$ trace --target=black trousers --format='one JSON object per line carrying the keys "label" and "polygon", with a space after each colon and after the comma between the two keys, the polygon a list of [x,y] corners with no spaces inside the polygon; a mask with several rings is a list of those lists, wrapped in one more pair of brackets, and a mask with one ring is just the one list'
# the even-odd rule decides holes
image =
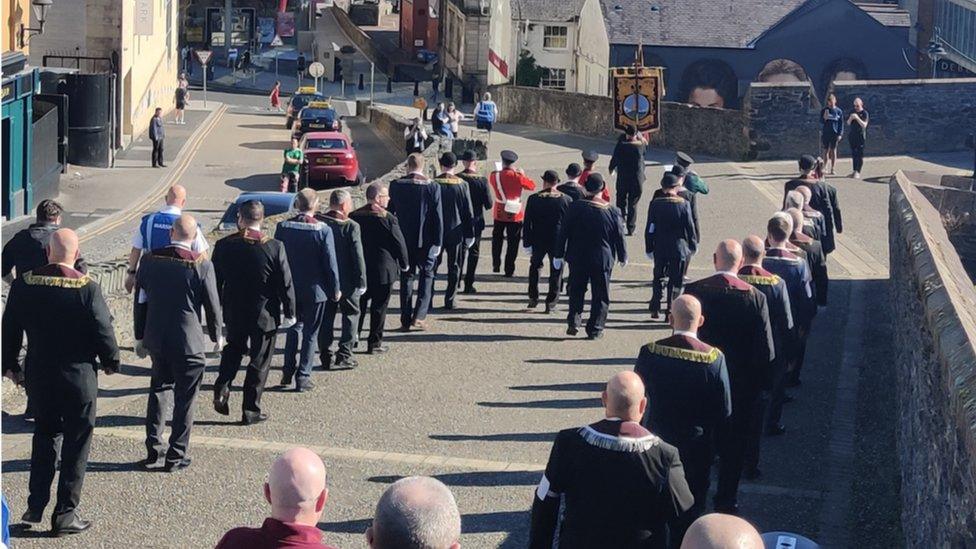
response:
{"label": "black trousers", "polygon": [[158,456],[163,450],[162,434],[164,430],[167,417],[172,409],[171,432],[165,458],[167,463],[175,463],[181,461],[187,454],[191,428],[193,423],[194,403],[205,367],[205,357],[203,353],[188,355],[170,351],[165,353],[151,353],[152,366],[146,423],[146,446],[150,457]]}
{"label": "black trousers", "polygon": [[691,523],[705,513],[708,492],[710,487],[711,473],[715,452],[713,440],[714,433],[709,431],[694,439],[674,442],[679,451],[689,489],[694,497],[694,502],[691,508],[677,518],[672,525],[672,540],[679,544]]}
{"label": "black trousers", "polygon": [[474,285],[477,268],[480,257],[480,250],[482,237],[483,227],[480,229],[476,228],[475,235],[475,239],[473,245],[469,248],[461,252],[464,257],[461,262],[464,267],[463,272],[463,276],[465,288],[472,288]]}
{"label": "black trousers", "polygon": [[533,249],[529,270],[528,281],[528,293],[530,301],[538,301],[539,295],[538,283],[544,260],[549,256],[549,267],[548,288],[545,303],[553,303],[557,301],[559,295],[561,282],[562,269],[555,269],[551,262],[552,258],[549,249]]}
{"label": "black trousers", "polygon": [[506,276],[513,276],[515,269],[515,264],[520,244],[521,233],[523,224],[520,222],[508,222],[495,220],[492,231],[492,263],[494,271],[498,271],[502,265],[502,251],[503,245],[508,245],[505,252],[504,271]]}
{"label": "black trousers", "polygon": [[337,314],[341,313],[341,332],[335,357],[339,360],[350,358],[358,336],[360,309],[359,298],[352,295],[354,288],[349,288],[347,293],[344,289],[341,299],[337,302],[329,300],[325,304],[325,311],[322,324],[318,334],[319,352],[323,367],[329,367],[332,355],[330,348],[334,339],[334,325]]}
{"label": "black trousers", "polygon": [[639,183],[618,183],[616,190],[616,205],[621,210],[628,234],[632,234],[636,230],[637,215],[638,215],[636,206],[642,194],[642,185]]}
{"label": "black trousers", "polygon": [[850,141],[851,154],[853,165],[853,171],[858,172],[862,171],[864,159],[865,143],[862,141],[857,143],[854,139]]}
{"label": "black trousers", "polygon": [[789,334],[783,336],[785,343],[776,347],[776,357],[773,362],[773,376],[772,385],[762,422],[764,429],[772,429],[781,424],[782,412],[786,394],[786,385],[788,378],[788,368],[791,362],[791,356],[794,351],[794,336],[791,329]]}
{"label": "black trousers", "polygon": [[362,333],[368,310],[370,321],[370,330],[367,342],[369,348],[377,347],[382,343],[386,314],[392,291],[392,283],[382,284],[369,284],[366,292],[360,299],[359,333]]}
{"label": "black trousers", "polygon": [[61,466],[53,519],[54,527],[70,524],[80,500],[96,417],[97,377],[92,364],[76,364],[64,367],[56,373],[38,372],[36,366],[27,368],[27,389],[32,401],[35,420],[32,446],[27,507],[32,510],[43,510],[50,501],[50,490],[54,479],[58,452],[57,439],[63,435],[61,450]]}
{"label": "black trousers", "polygon": [[261,412],[260,404],[275,347],[276,331],[266,332],[257,329],[250,332],[239,329],[229,329],[226,344],[222,350],[218,377],[214,385],[215,393],[231,385],[241,365],[242,360],[246,353],[249,359],[243,386],[243,416],[249,419],[257,418]]}
{"label": "black trousers", "polygon": [[715,498],[716,507],[731,506],[737,504],[737,492],[755,416],[755,410],[758,405],[759,394],[733,394],[732,399],[733,410],[731,415],[726,421],[719,435],[718,451],[720,459],[718,482]]}
{"label": "black trousers", "polygon": [[684,274],[687,268],[688,260],[680,257],[660,258],[655,255],[653,271],[652,292],[650,307],[651,312],[660,312],[664,288],[664,279],[667,278],[667,305],[664,310],[669,311],[674,298],[680,296],[683,290],[684,280]]}
{"label": "black trousers", "polygon": [[463,239],[459,242],[449,242],[445,240],[441,253],[437,260],[437,265],[434,272],[436,274],[445,256],[446,256],[447,272],[447,284],[444,297],[445,305],[450,305],[454,303],[460,279],[461,267],[463,261],[464,247]]}
{"label": "black trousers", "polygon": [[795,346],[791,355],[791,362],[788,367],[787,384],[793,383],[794,384],[800,382],[800,376],[804,362],[807,341],[811,328],[812,322],[806,322],[802,323],[798,323],[795,328]]}
{"label": "black trousers", "polygon": [[596,270],[575,268],[570,264],[569,283],[569,304],[568,323],[570,327],[578,328],[582,322],[582,315],[587,288],[590,287],[591,297],[590,315],[586,325],[586,331],[589,336],[600,332],[604,329],[609,307],[609,287],[611,274],[610,270]]}
{"label": "black trousers", "polygon": [[756,400],[749,426],[749,430],[744,451],[743,460],[743,466],[746,471],[757,469],[759,465],[761,440],[762,433],[765,422],[764,420],[771,403],[772,398],[770,391],[763,391]]}
{"label": "black trousers", "polygon": [[[428,313],[432,297],[435,258],[430,257],[431,248],[419,248],[411,251],[409,258],[409,269],[401,274],[400,281],[400,294],[401,326],[408,326],[417,320],[424,320]],[[414,281],[417,282],[416,300],[414,300]]]}
{"label": "black trousers", "polygon": [[164,164],[163,157],[163,149],[164,139],[153,139],[152,143],[151,162],[153,167],[160,166]]}

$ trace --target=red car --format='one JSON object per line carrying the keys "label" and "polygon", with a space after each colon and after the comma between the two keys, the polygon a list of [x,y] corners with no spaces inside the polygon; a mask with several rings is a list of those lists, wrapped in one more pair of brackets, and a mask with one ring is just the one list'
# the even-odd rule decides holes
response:
{"label": "red car", "polygon": [[336,187],[362,185],[364,178],[359,167],[357,155],[348,136],[340,132],[328,131],[330,132],[308,132],[303,135],[300,146],[304,154],[304,163],[302,173],[302,186],[318,190]]}

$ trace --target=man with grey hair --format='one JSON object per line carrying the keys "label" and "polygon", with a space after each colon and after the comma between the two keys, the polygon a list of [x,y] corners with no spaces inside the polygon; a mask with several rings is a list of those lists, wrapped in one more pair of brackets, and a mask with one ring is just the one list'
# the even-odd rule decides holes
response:
{"label": "man with grey hair", "polygon": [[377,504],[372,525],[366,531],[367,544],[374,549],[459,549],[461,528],[460,514],[454,496],[446,485],[434,478],[418,476],[399,479],[388,487]]}
{"label": "man with grey hair", "polygon": [[[318,335],[319,351],[323,368],[329,370],[333,366],[345,369],[355,368],[359,363],[352,358],[352,352],[358,337],[358,324],[360,312],[359,299],[366,292],[367,284],[360,225],[348,217],[352,209],[352,199],[350,193],[342,188],[333,192],[330,197],[328,212],[317,217],[332,229],[335,244],[340,286],[342,296],[339,301],[326,303],[322,326]],[[334,321],[338,311],[342,314],[341,327],[341,334],[333,365],[331,348],[334,337]]]}
{"label": "man with grey hair", "polygon": [[266,518],[260,528],[238,527],[227,532],[217,544],[216,549],[240,549],[280,547],[299,549],[335,549],[330,546],[322,545],[322,533],[316,525],[322,515],[329,493],[326,483],[326,469],[318,455],[306,448],[296,447],[287,451],[275,460],[268,474],[268,479],[264,484],[264,498],[271,506],[270,517]]}

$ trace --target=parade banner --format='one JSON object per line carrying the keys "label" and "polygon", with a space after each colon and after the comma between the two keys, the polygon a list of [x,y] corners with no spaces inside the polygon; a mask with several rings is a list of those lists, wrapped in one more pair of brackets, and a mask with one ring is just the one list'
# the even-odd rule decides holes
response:
{"label": "parade banner", "polygon": [[636,125],[639,132],[657,132],[661,126],[660,116],[661,110],[660,104],[663,93],[663,73],[661,67],[632,66],[612,68],[614,109],[614,128],[620,130]]}

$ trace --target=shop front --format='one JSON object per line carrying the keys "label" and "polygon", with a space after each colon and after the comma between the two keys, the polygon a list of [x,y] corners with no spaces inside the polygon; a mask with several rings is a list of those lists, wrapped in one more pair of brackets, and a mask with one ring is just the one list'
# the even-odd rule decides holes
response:
{"label": "shop front", "polygon": [[33,131],[33,101],[35,92],[39,90],[39,76],[37,68],[26,67],[26,57],[20,52],[3,53],[2,65],[2,168],[2,216],[8,220],[30,213],[34,205],[34,190],[32,185]]}

